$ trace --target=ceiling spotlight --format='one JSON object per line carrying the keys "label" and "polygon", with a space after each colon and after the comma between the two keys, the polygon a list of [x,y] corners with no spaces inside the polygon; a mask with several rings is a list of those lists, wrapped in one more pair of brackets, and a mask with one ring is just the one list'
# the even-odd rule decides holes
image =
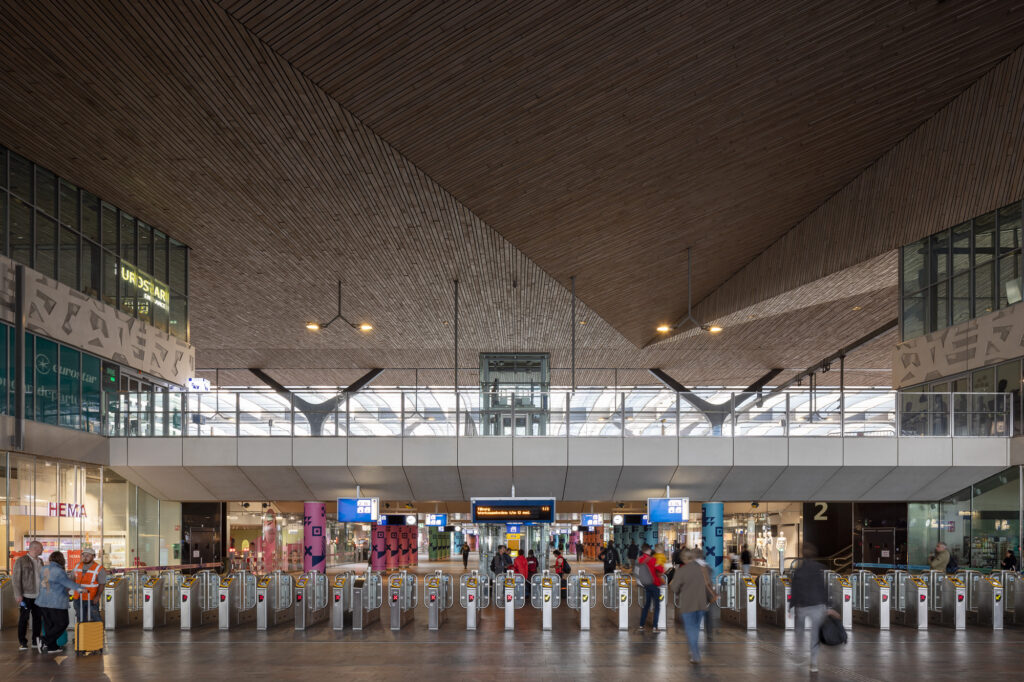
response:
{"label": "ceiling spotlight", "polygon": [[853,312],[854,311],[858,311],[862,310],[862,306],[858,305],[856,305],[852,307]]}
{"label": "ceiling spotlight", "polygon": [[587,324],[586,320],[580,320],[579,323],[580,326],[585,325]]}
{"label": "ceiling spotlight", "polygon": [[712,334],[716,334],[722,332],[723,328],[717,325],[705,325],[701,328]]}
{"label": "ceiling spotlight", "polygon": [[304,325],[308,331],[317,331],[328,328],[335,321],[340,319],[352,328],[364,332],[368,332],[373,330],[373,326],[365,322],[357,325],[351,322],[342,315],[341,310],[341,283],[339,280],[338,287],[337,312],[335,316],[326,322],[321,323],[314,321],[308,322]]}
{"label": "ceiling spotlight", "polygon": [[672,328],[668,325],[666,324],[662,324],[658,326],[657,326],[656,330],[660,333],[665,333],[669,332]]}

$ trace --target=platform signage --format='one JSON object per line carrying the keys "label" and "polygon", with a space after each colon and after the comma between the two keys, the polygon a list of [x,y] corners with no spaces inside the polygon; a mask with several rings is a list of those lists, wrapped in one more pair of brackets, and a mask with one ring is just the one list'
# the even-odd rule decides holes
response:
{"label": "platform signage", "polygon": [[471,503],[473,523],[553,523],[555,519],[555,498],[472,498]]}
{"label": "platform signage", "polygon": [[424,526],[437,527],[442,527],[447,526],[447,514],[426,514]]}
{"label": "platform signage", "polygon": [[338,498],[338,508],[337,518],[338,522],[355,523],[373,523],[377,521],[379,516],[379,498],[374,497],[370,498]]}
{"label": "platform signage", "polygon": [[689,520],[689,498],[648,498],[648,518],[650,523],[683,523]]}
{"label": "platform signage", "polygon": [[581,525],[591,527],[602,526],[604,523],[602,514],[583,514],[580,526]]}

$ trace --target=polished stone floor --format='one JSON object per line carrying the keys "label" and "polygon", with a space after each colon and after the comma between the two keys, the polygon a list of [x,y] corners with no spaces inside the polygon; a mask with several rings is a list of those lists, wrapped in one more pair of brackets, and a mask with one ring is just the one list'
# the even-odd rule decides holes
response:
{"label": "polished stone floor", "polygon": [[[137,627],[108,633],[106,655],[85,657],[59,654],[44,657],[34,651],[19,652],[14,630],[0,631],[0,679],[153,680],[267,679],[407,680],[557,680],[698,679],[735,681],[755,677],[766,680],[926,680],[1021,679],[1024,656],[1024,628],[994,632],[974,627],[958,632],[937,627],[924,632],[898,626],[886,633],[855,625],[845,646],[822,649],[819,674],[808,674],[805,647],[794,633],[768,626],[749,633],[725,624],[716,629],[712,642],[701,641],[706,658],[698,667],[688,664],[684,632],[678,625],[661,634],[616,631],[602,607],[595,608],[592,631],[579,632],[576,613],[563,606],[555,613],[553,632],[541,632],[539,613],[528,606],[517,614],[516,631],[504,632],[501,613],[491,608],[475,633],[464,630],[464,613],[457,607],[441,632],[428,632],[426,613],[421,607],[414,621],[397,633],[375,624],[365,631],[332,631],[326,622],[302,633],[284,626],[260,633],[252,626],[223,633],[210,627],[188,632],[168,628],[146,633]],[[447,570],[461,572],[461,562],[442,565]],[[432,567],[420,566],[419,574]]]}

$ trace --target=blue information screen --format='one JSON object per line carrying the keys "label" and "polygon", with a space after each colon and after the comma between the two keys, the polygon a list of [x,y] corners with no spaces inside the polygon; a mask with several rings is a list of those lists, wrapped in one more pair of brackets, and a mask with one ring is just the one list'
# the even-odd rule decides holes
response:
{"label": "blue information screen", "polygon": [[367,523],[373,523],[378,520],[379,512],[379,498],[338,498],[338,509],[337,518],[338,522]]}
{"label": "blue information screen", "polygon": [[473,498],[471,502],[472,506],[472,517],[474,523],[553,523],[555,519],[555,498]]}
{"label": "blue information screen", "polygon": [[604,522],[602,514],[583,514],[582,517],[581,525],[591,527],[602,526]]}
{"label": "blue information screen", "polygon": [[447,526],[447,514],[426,514],[424,526],[433,526],[440,527]]}
{"label": "blue information screen", "polygon": [[650,523],[680,523],[688,521],[689,509],[689,502],[688,498],[648,498],[648,518]]}

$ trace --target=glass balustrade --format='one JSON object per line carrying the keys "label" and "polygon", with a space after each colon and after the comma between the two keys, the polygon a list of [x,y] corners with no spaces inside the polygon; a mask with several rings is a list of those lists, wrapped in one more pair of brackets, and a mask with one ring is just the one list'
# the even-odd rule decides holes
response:
{"label": "glass balustrade", "polygon": [[1012,395],[1001,393],[904,393],[876,389],[798,388],[763,395],[719,389],[698,389],[684,393],[645,388],[588,387],[573,391],[553,389],[540,400],[535,393],[520,401],[514,393],[488,397],[486,410],[481,408],[481,392],[470,389],[455,391],[436,388],[369,389],[350,394],[338,389],[304,389],[289,393],[247,388],[194,393],[170,392],[164,400],[140,401],[135,393],[107,393],[104,429],[108,435],[138,437],[164,436],[207,437],[245,436],[344,437],[610,437],[629,438],[652,437],[1008,437],[1013,431]]}

